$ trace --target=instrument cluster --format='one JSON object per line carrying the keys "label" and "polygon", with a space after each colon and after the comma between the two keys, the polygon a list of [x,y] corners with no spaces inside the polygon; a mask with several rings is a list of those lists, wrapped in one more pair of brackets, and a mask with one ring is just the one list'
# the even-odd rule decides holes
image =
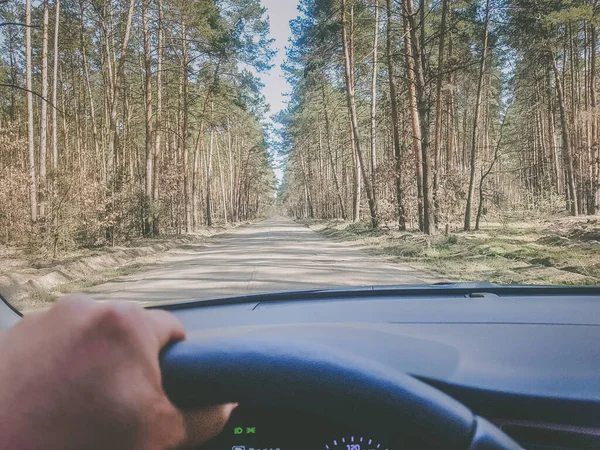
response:
{"label": "instrument cluster", "polygon": [[353,430],[335,421],[293,410],[270,410],[248,409],[239,407],[233,414],[223,433],[203,448],[203,450],[392,450],[398,448],[390,445],[389,438],[371,436],[358,430]]}

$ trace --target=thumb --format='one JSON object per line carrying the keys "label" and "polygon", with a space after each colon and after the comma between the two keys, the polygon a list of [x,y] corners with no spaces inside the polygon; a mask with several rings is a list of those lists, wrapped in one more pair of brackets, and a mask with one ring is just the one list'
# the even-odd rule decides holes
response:
{"label": "thumb", "polygon": [[186,430],[186,445],[192,447],[197,447],[207,442],[220,434],[227,423],[233,411],[238,405],[234,403],[210,407],[199,410],[181,412],[183,416]]}

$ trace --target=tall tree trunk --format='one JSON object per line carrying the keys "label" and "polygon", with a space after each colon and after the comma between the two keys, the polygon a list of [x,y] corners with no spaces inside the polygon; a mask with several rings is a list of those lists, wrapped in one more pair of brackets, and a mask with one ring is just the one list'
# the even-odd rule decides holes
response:
{"label": "tall tree trunk", "polygon": [[164,32],[163,27],[164,18],[163,5],[163,0],[158,0],[158,26],[157,49],[157,80],[156,85],[157,97],[156,112],[155,117],[156,123],[155,130],[154,163],[153,167],[154,171],[153,178],[154,183],[152,196],[154,204],[153,215],[153,234],[156,236],[160,234],[159,221],[158,203],[160,199],[160,163],[162,128],[164,128],[162,113],[163,94],[162,85],[162,69],[163,47],[163,36]]}
{"label": "tall tree trunk", "polygon": [[222,202],[223,216],[224,222],[227,226],[228,222],[227,198],[225,185],[224,176],[222,165],[221,153],[220,151],[218,137],[215,142],[216,157],[218,165],[218,171],[221,190]]}
{"label": "tall tree trunk", "polygon": [[334,183],[343,221],[347,219],[347,215],[344,201],[341,192],[340,185],[332,150],[331,139],[331,127],[324,82],[321,78],[321,90],[323,102],[327,140],[327,146],[328,154],[331,166]]}
{"label": "tall tree trunk", "polygon": [[342,0],[341,12],[342,20],[342,36],[345,66],[346,96],[352,124],[352,130],[356,147],[356,153],[365,186],[371,217],[371,223],[373,228],[378,228],[378,221],[376,205],[373,195],[373,187],[366,172],[363,155],[361,148],[359,128],[357,114],[354,87],[352,83],[352,68],[350,62],[350,56],[347,35],[346,4],[346,0]]}
{"label": "tall tree trunk", "polygon": [[[590,65],[590,98],[591,120],[592,162],[591,160],[592,169],[592,187],[593,213],[597,215],[600,211],[600,145],[598,133],[597,93],[597,46],[598,36],[596,24],[592,22],[591,26]],[[594,0],[593,18],[596,18],[600,5],[600,0]]]}
{"label": "tall tree trunk", "polygon": [[47,136],[48,116],[47,118],[48,106],[47,102],[48,96],[48,54],[49,32],[49,0],[43,0],[43,20],[42,43],[42,52],[41,95],[43,99],[41,103],[40,145],[39,152],[39,216],[42,220],[45,216],[47,188]]}
{"label": "tall tree trunk", "polygon": [[301,167],[304,181],[305,192],[306,202],[306,211],[305,216],[312,219],[315,217],[313,201],[310,190],[309,183],[309,178],[303,156],[302,157],[302,152],[299,152],[300,160]]}
{"label": "tall tree trunk", "polygon": [[371,156],[371,182],[373,190],[373,201],[377,202],[376,181],[377,159],[377,92],[378,64],[379,24],[379,0],[374,0],[374,16],[375,26],[374,30],[373,51],[372,73],[371,88]]}
{"label": "tall tree trunk", "polygon": [[349,127],[350,142],[352,157],[353,193],[353,222],[360,222],[361,212],[362,185],[361,174],[361,168],[360,161],[357,156],[356,145],[356,140],[353,131],[352,122],[351,119],[348,123]]}
{"label": "tall tree trunk", "polygon": [[205,127],[204,118],[201,118],[198,128],[198,135],[196,142],[193,156],[192,169],[191,194],[192,210],[191,212],[192,216],[192,224],[194,231],[200,222],[199,208],[198,210],[199,203],[200,165],[201,152],[204,140]]}
{"label": "tall tree trunk", "polygon": [[154,228],[152,223],[154,217],[151,211],[153,207],[152,203],[153,185],[153,159],[155,150],[153,146],[153,133],[152,90],[152,69],[151,50],[149,20],[149,6],[150,0],[143,0],[142,13],[144,48],[145,89],[145,131],[146,129],[145,144],[146,152],[145,157],[146,161],[145,174],[146,181],[145,190],[146,202],[145,227],[144,234],[148,235],[152,234]]}
{"label": "tall tree trunk", "polygon": [[498,140],[496,144],[491,163],[485,172],[482,172],[479,183],[479,199],[476,218],[475,230],[480,231],[480,224],[484,209],[484,185],[487,178],[491,173],[494,167],[498,161],[500,156],[500,151],[503,138],[505,125],[508,117],[508,110],[506,110],[500,126],[499,135]]}
{"label": "tall tree trunk", "polygon": [[182,25],[182,77],[182,130],[181,130],[183,169],[184,199],[185,229],[186,233],[192,232],[192,221],[190,207],[189,170],[189,158],[187,146],[189,113],[188,108],[189,97],[188,94],[188,60],[187,37],[187,30],[186,25],[184,22]]}
{"label": "tall tree trunk", "polygon": [[470,173],[470,177],[467,202],[466,207],[464,221],[464,230],[468,232],[471,228],[471,212],[473,199],[475,188],[475,180],[477,160],[477,135],[480,118],[480,111],[483,89],[483,84],[486,67],[489,35],[490,0],[486,0],[486,6],[484,32],[484,39],[480,66],[478,80],[473,126],[471,138]]}
{"label": "tall tree trunk", "polygon": [[87,50],[85,32],[84,1],[79,0],[80,12],[81,28],[80,33],[82,61],[84,70],[86,87],[90,110],[90,119],[92,123],[92,139],[96,157],[99,158],[102,169],[101,178],[106,184],[107,176],[106,159],[104,154],[100,154],[99,135],[96,117],[95,102],[91,85],[90,71],[87,56]]}
{"label": "tall tree trunk", "polygon": [[[408,0],[404,2],[405,14],[409,24],[410,41],[412,45],[412,52],[414,56],[414,71],[416,83],[417,108],[421,131],[421,143],[423,182],[423,231],[430,235],[435,234],[435,226],[433,202],[433,185],[429,136],[430,132],[429,117],[429,104],[426,91],[425,70],[424,32],[423,28],[425,25],[422,19],[420,33],[417,33],[418,27],[415,18],[413,0]],[[421,0],[420,9],[422,18],[424,17],[425,1]]]}
{"label": "tall tree trunk", "polygon": [[[53,77],[52,120],[53,138],[52,136],[53,159],[53,168],[55,172],[58,168],[58,144],[57,107],[58,75],[59,53],[59,35],[60,13],[60,0],[55,0],[55,22],[54,45]],[[54,174],[55,178],[56,174]]]}
{"label": "tall tree trunk", "polygon": [[113,88],[111,109],[110,113],[109,136],[108,142],[109,164],[108,170],[112,169],[113,164],[118,164],[119,136],[119,132],[117,126],[117,121],[118,105],[121,92],[121,86],[125,70],[126,57],[131,31],[135,0],[130,0],[124,37],[122,42],[117,71],[115,75]]}
{"label": "tall tree trunk", "polygon": [[[62,118],[63,140],[63,154],[68,156],[70,151],[69,144],[70,140],[69,139],[69,129],[67,125],[67,121],[66,114],[62,114]],[[65,97],[64,93],[61,97],[61,107],[62,111],[65,111]],[[62,80],[64,80],[63,70],[61,70],[60,78],[61,78],[61,86],[64,82]]]}
{"label": "tall tree trunk", "polygon": [[211,113],[210,136],[209,151],[206,163],[206,213],[207,215],[206,220],[207,226],[212,227],[213,225],[213,212],[212,189],[212,165],[214,145],[214,106],[211,100]]}
{"label": "tall tree trunk", "polygon": [[[454,163],[456,159],[455,152],[458,147],[456,130],[457,130],[455,103],[454,97],[455,95],[455,75],[452,70],[448,75],[448,81],[449,85],[448,92],[448,107],[447,132],[446,153],[445,170],[446,178],[450,173],[452,168],[456,168],[458,166]],[[449,37],[448,48],[449,58],[453,58],[453,43],[452,34],[450,33]]]}
{"label": "tall tree trunk", "polygon": [[234,205],[235,189],[234,183],[235,183],[235,174],[233,155],[233,142],[231,130],[231,124],[229,116],[227,119],[227,152],[229,176],[229,191],[228,195],[229,199],[229,212],[231,215],[231,220],[235,222],[237,221],[234,211],[235,211]]}
{"label": "tall tree trunk", "polygon": [[[8,42],[8,47],[10,70],[10,80],[12,85],[18,85],[17,76],[18,70],[17,66],[16,57],[15,40],[16,34],[12,25],[7,26],[9,35],[7,40]],[[17,110],[16,101],[16,89],[10,89],[10,118],[11,122],[15,122]],[[10,238],[10,230],[11,229],[7,228],[7,242]]]}
{"label": "tall tree trunk", "polygon": [[194,150],[193,170],[192,181],[192,218],[194,229],[199,222],[198,198],[199,180],[200,176],[199,171],[201,157],[200,153],[204,146],[205,123],[208,109],[213,103],[214,88],[217,82],[221,63],[219,59],[216,65],[212,79],[212,83],[208,86],[200,118],[200,122],[198,126],[198,134]]}
{"label": "tall tree trunk", "polygon": [[388,80],[390,96],[391,116],[393,135],[393,150],[395,162],[395,176],[396,204],[398,216],[398,225],[400,231],[406,231],[406,221],[402,185],[402,161],[399,122],[397,91],[397,86],[394,71],[392,40],[393,36],[392,29],[392,0],[386,0],[387,14],[387,36],[386,49]]}
{"label": "tall tree trunk", "polygon": [[555,137],[555,108],[552,101],[553,97],[551,82],[551,75],[549,68],[545,75],[545,82],[547,102],[547,106],[548,138],[552,156],[554,175],[556,182],[556,194],[560,195],[564,195],[564,177],[560,165],[560,159],[557,154],[558,146]]}
{"label": "tall tree trunk", "polygon": [[555,85],[559,109],[561,125],[562,147],[563,157],[567,181],[568,197],[568,209],[573,217],[579,214],[577,202],[577,192],[575,184],[573,161],[570,132],[564,96],[564,92],[563,83],[554,55],[550,55],[553,70],[555,77]]}
{"label": "tall tree trunk", "polygon": [[[213,86],[209,86],[205,100],[198,127],[198,135],[196,141],[194,152],[192,186],[192,219],[195,228],[198,222],[199,224],[198,199],[198,195],[200,174],[199,172],[201,156],[201,152],[204,146],[205,123],[208,106],[212,104],[213,90]],[[216,83],[216,79],[218,75],[218,69],[217,67],[213,80],[213,84]]]}
{"label": "tall tree trunk", "polygon": [[26,37],[26,77],[27,99],[28,121],[28,148],[29,166],[30,188],[30,197],[31,219],[33,223],[37,222],[37,183],[35,159],[34,138],[34,125],[32,83],[32,49],[31,26],[31,0],[26,0],[26,25],[25,29]]}
{"label": "tall tree trunk", "polygon": [[[114,70],[114,51],[111,47],[110,42],[110,36],[112,33],[108,28],[106,17],[107,15],[106,9],[112,5],[104,3],[102,10],[102,15],[100,19],[100,26],[102,30],[104,49],[104,67],[106,75],[106,79],[108,80],[108,91],[106,97],[108,105],[111,105],[114,100],[113,96],[114,92],[114,81],[115,77]],[[106,126],[108,130],[110,126],[110,111],[112,110],[112,106],[108,106],[106,113]],[[84,0],[80,0],[81,10],[83,19],[83,4]]]}
{"label": "tall tree trunk", "polygon": [[417,103],[417,98],[415,74],[415,59],[413,56],[412,39],[409,30],[410,26],[407,18],[407,14],[403,14],[404,34],[404,45],[406,61],[407,73],[406,79],[408,84],[409,106],[411,117],[412,139],[412,145],[416,163],[415,165],[417,184],[418,211],[419,229],[425,232],[424,219],[424,192],[423,187],[424,183],[423,174],[423,169],[422,136]]}
{"label": "tall tree trunk", "polygon": [[[353,196],[353,222],[359,222],[361,218],[362,186],[362,173],[361,160],[357,157],[356,144],[356,140],[353,129],[353,122],[348,108],[348,123],[352,154]],[[354,0],[350,4],[350,13],[349,11],[350,20],[348,38],[348,55],[350,70],[349,83],[353,90],[356,86],[355,81],[355,32],[354,9]]]}
{"label": "tall tree trunk", "polygon": [[442,108],[443,104],[442,91],[445,65],[444,67],[446,29],[449,0],[442,0],[442,15],[440,29],[440,33],[438,53],[438,70],[436,84],[436,101],[435,124],[434,153],[433,188],[434,202],[436,225],[439,219],[439,180],[441,168],[440,165],[442,138]]}

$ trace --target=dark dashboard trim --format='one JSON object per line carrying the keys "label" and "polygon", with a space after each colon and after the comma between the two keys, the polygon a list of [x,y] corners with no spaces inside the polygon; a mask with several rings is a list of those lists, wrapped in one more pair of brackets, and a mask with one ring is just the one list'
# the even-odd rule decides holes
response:
{"label": "dark dashboard trim", "polygon": [[439,390],[469,407],[476,414],[485,417],[493,417],[497,420],[512,420],[549,423],[559,423],[563,426],[592,428],[596,429],[600,427],[600,403],[582,399],[562,399],[484,389],[426,377],[413,375],[414,377]]}
{"label": "dark dashboard trim", "polygon": [[4,303],[8,308],[18,316],[23,318],[23,314],[19,311],[8,301],[0,294],[0,302]]}
{"label": "dark dashboard trim", "polygon": [[585,427],[573,425],[543,422],[532,420],[527,420],[505,419],[500,418],[498,419],[491,419],[490,421],[500,428],[507,426],[516,426],[550,430],[554,431],[576,433],[583,434],[600,438],[600,428],[596,427]]}
{"label": "dark dashboard trim", "polygon": [[431,285],[372,286],[368,287],[278,292],[274,293],[256,294],[205,300],[197,300],[148,306],[148,309],[158,309],[173,311],[206,307],[256,303],[255,307],[263,303],[292,302],[310,300],[347,300],[350,295],[354,299],[378,297],[423,297],[464,296],[473,298],[474,303],[480,299],[479,294],[490,294],[501,297],[538,296],[550,296],[567,295],[571,296],[588,295],[600,296],[600,286],[549,286],[527,285],[499,285],[488,283],[467,283],[445,284],[444,283]]}

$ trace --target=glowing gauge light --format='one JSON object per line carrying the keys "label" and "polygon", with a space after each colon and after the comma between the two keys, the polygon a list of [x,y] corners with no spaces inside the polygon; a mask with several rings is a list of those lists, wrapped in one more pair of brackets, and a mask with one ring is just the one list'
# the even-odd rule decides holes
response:
{"label": "glowing gauge light", "polygon": [[335,439],[330,443],[325,445],[325,450],[389,450],[384,447],[377,441],[373,439],[356,436],[351,436],[349,437],[344,437],[340,439]]}

